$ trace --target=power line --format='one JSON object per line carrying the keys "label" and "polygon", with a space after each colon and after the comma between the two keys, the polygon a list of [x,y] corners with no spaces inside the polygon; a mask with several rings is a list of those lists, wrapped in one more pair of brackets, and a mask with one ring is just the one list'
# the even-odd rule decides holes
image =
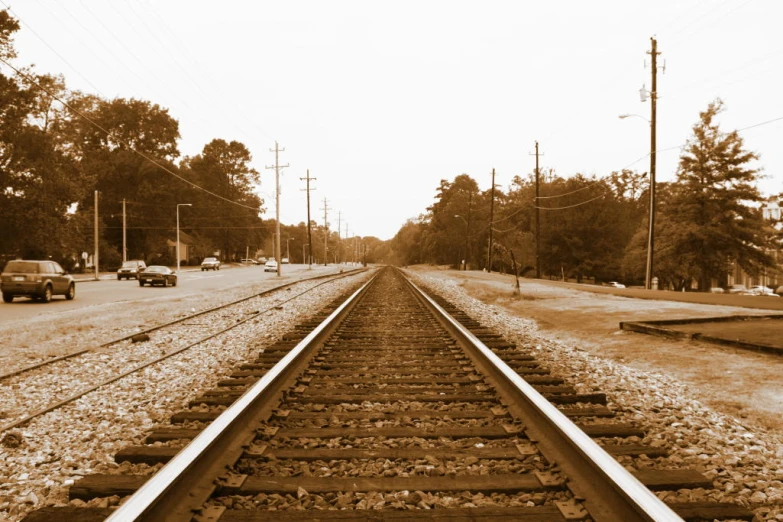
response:
{"label": "power line", "polygon": [[[82,74],[64,57],[53,47],[46,42],[32,27],[19,17],[11,7],[2,0],[0,2],[9,12],[12,12],[16,19],[20,22],[35,36],[59,58],[67,65],[97,92],[100,93],[102,92]],[[104,65],[107,65],[99,56],[95,55]]]}
{"label": "power line", "polygon": [[558,207],[542,207],[536,206],[535,208],[542,210],[561,210],[575,208],[592,202],[605,196],[606,196],[606,192],[605,192],[594,198],[573,205]]}
{"label": "power line", "polygon": [[[73,107],[54,93],[39,83],[33,78],[18,69],[4,58],[0,57],[1,61],[10,68],[18,75],[33,85],[39,88],[72,112],[80,117],[104,133],[108,136],[110,132],[99,124],[77,109]],[[172,171],[156,160],[144,153],[135,149],[135,148],[127,143],[124,143],[128,150],[141,157],[158,167],[167,173],[184,182],[193,188],[204,192],[234,205],[256,211],[260,211],[260,208],[248,206],[221,196],[202,187],[184,178],[178,174]]]}

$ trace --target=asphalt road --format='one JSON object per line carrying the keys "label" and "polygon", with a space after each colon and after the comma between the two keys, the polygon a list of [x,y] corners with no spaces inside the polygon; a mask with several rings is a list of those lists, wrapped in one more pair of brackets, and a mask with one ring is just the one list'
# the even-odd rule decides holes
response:
{"label": "asphalt road", "polygon": [[76,295],[75,300],[69,301],[62,296],[54,296],[49,304],[26,298],[17,297],[12,303],[0,303],[0,322],[22,320],[43,314],[52,314],[77,309],[100,306],[108,303],[129,302],[129,312],[146,301],[161,298],[168,299],[201,293],[207,300],[212,292],[218,292],[224,288],[262,280],[267,280],[271,286],[320,275],[339,272],[350,267],[333,265],[326,266],[314,264],[311,270],[305,265],[282,265],[282,274],[279,278],[275,272],[264,272],[263,266],[224,266],[218,271],[200,271],[199,269],[183,268],[179,273],[178,283],[176,287],[147,286],[141,287],[135,279],[125,279],[119,282],[114,273],[100,274],[100,278],[97,282],[92,275],[77,274]]}

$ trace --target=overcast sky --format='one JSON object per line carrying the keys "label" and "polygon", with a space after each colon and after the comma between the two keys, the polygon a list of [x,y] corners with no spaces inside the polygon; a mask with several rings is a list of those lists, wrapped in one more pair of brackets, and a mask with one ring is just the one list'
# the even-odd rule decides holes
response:
{"label": "overcast sky", "polygon": [[407,219],[417,217],[431,204],[440,180],[467,173],[488,189],[492,167],[504,189],[514,177],[534,170],[534,141],[540,141],[540,165],[566,177],[579,173],[602,176],[624,168],[649,171],[649,124],[641,118],[618,119],[624,112],[650,119],[650,102],[640,102],[639,89],[651,87],[650,37],[657,37],[659,53],[658,101],[658,180],[673,181],[681,147],[708,103],[720,96],[727,107],[719,119],[724,132],[766,123],[741,132],[747,148],[762,155],[758,165],[768,177],[759,185],[764,195],[783,193],[783,103],[780,92],[783,67],[782,4],[779,0],[694,0],[426,1],[350,1],[54,0],[0,0],[22,23],[16,38],[17,65],[35,64],[37,73],[63,74],[69,88],[106,97],[142,98],[167,108],[180,125],[182,155],[195,156],[213,138],[242,141],[251,151],[254,165],[262,174],[261,192],[269,217],[274,217],[274,172],[264,167],[273,164],[275,140],[285,149],[279,161],[291,164],[282,174],[281,223],[294,225],[307,219],[303,177],[307,168],[315,179],[311,210],[321,224],[325,197],[333,230],[341,214],[341,232],[384,239],[392,238]]}

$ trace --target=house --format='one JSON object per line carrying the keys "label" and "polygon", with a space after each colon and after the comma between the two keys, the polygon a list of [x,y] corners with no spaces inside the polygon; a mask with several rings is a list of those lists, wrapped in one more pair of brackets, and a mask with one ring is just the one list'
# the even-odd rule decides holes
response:
{"label": "house", "polygon": [[[187,263],[194,251],[195,239],[185,232],[179,231],[179,242],[180,262]],[[172,259],[176,261],[177,251],[176,235],[173,239],[167,239],[167,249]]]}
{"label": "house", "polygon": [[[774,289],[783,284],[783,245],[778,244],[776,248],[768,250],[769,255],[776,259],[776,267],[765,271],[754,277],[746,273],[740,268],[737,265],[729,275],[728,284],[743,284],[749,288],[755,285],[763,285]],[[773,226],[779,231],[783,230],[783,209],[781,205],[783,198],[777,197],[771,197],[760,208],[763,218],[767,221],[773,222]]]}

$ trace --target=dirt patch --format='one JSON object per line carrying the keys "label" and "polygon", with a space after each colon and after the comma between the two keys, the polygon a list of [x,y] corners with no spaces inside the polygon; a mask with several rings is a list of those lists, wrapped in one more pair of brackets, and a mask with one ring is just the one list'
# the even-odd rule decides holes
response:
{"label": "dirt patch", "polygon": [[[456,272],[416,266],[414,270],[434,276],[458,281],[469,295],[486,303],[497,306],[516,316],[533,319],[546,337],[576,346],[595,355],[608,358],[634,368],[672,376],[688,386],[695,398],[724,413],[741,418],[759,427],[783,432],[783,357],[690,340],[675,340],[619,330],[620,321],[643,321],[736,315],[769,315],[773,311],[659,300],[639,299],[572,289],[539,281],[521,280],[520,296],[513,295],[513,279],[509,276],[479,272]],[[763,335],[780,335],[780,322],[771,322],[772,329]]]}

